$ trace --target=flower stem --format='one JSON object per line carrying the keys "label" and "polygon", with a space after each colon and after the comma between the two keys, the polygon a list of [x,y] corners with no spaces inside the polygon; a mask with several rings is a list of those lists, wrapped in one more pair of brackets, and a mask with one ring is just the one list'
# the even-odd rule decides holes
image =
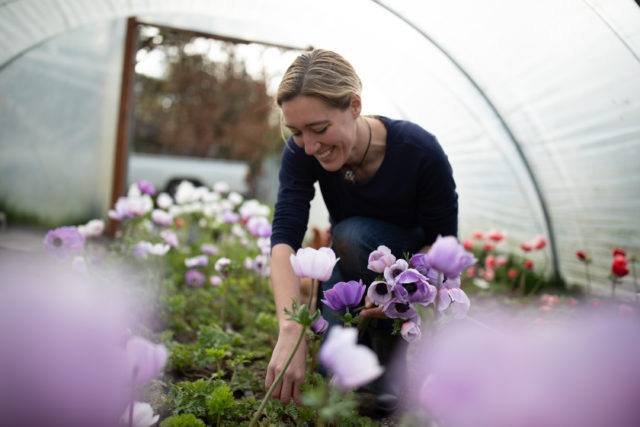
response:
{"label": "flower stem", "polygon": [[284,366],[267,392],[261,403],[261,404],[250,422],[249,427],[252,427],[256,425],[259,417],[267,402],[271,396],[277,385],[282,379],[290,363],[298,349],[301,342],[305,334],[306,328],[302,327],[299,335],[295,345]]}

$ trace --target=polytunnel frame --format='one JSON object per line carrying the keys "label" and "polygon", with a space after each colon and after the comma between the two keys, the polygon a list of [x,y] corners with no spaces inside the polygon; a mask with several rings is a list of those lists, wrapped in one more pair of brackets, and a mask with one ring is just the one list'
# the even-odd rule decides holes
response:
{"label": "polytunnel frame", "polygon": [[441,52],[472,86],[484,101],[498,120],[501,126],[506,133],[510,142],[514,147],[524,167],[534,189],[543,214],[544,220],[547,230],[548,243],[550,248],[553,268],[553,275],[556,280],[560,279],[557,249],[553,227],[546,200],[544,196],[531,166],[525,155],[521,145],[497,108],[486,93],[460,63],[439,43],[418,26],[406,17],[394,9],[385,4],[379,0],[370,0],[374,3],[393,15],[414,30],[432,44],[437,50]]}
{"label": "polytunnel frame", "polygon": [[[113,173],[111,191],[111,206],[115,206],[116,202],[125,192],[129,148],[133,125],[134,103],[133,90],[135,79],[135,71],[136,55],[139,44],[139,26],[152,26],[166,30],[192,34],[197,37],[209,38],[239,44],[250,44],[254,43],[283,49],[301,51],[314,49],[310,46],[303,48],[268,42],[251,40],[189,29],[179,28],[162,24],[139,20],[134,16],[127,17],[123,53],[122,78],[121,83],[115,146]],[[119,226],[119,221],[109,218],[106,234],[114,237]]]}

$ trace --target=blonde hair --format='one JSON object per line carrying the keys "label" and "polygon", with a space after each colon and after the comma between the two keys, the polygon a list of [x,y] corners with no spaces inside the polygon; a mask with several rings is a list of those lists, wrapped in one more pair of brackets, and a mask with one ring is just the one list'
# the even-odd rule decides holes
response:
{"label": "blonde hair", "polygon": [[334,52],[321,49],[317,49],[299,55],[287,69],[278,88],[276,99],[277,104],[281,107],[283,103],[291,100],[299,95],[314,96],[323,100],[331,106],[344,110],[349,107],[353,94],[361,95],[362,83],[354,68],[345,58]]}

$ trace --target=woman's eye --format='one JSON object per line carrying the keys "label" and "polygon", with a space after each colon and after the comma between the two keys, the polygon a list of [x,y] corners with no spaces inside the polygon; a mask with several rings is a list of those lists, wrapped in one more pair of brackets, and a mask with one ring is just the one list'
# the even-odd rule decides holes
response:
{"label": "woman's eye", "polygon": [[313,132],[317,134],[321,134],[325,132],[327,130],[328,126],[324,126],[326,127],[316,130],[314,128]]}

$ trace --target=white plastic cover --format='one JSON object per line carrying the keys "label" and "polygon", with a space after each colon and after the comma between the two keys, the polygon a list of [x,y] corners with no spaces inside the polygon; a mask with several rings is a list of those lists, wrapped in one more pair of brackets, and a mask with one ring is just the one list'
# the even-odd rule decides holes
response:
{"label": "white plastic cover", "polygon": [[[519,243],[542,233],[551,243],[534,261],[550,274],[555,264],[566,280],[584,282],[584,269],[574,255],[579,248],[594,258],[594,280],[605,290],[613,247],[623,247],[631,254],[640,255],[640,168],[636,167],[640,151],[640,8],[632,0],[466,0],[394,1],[194,0],[180,2],[169,0],[14,0],[0,3],[0,200],[52,213],[57,209],[78,204],[105,207],[115,129],[125,17],[136,16],[141,20],[247,39],[304,47],[311,46],[337,50],[352,62],[364,81],[364,112],[414,120],[437,136],[452,162],[460,196],[460,238],[468,237],[474,230],[498,229],[509,233],[507,246],[517,252]],[[86,187],[69,187],[76,180]]]}

